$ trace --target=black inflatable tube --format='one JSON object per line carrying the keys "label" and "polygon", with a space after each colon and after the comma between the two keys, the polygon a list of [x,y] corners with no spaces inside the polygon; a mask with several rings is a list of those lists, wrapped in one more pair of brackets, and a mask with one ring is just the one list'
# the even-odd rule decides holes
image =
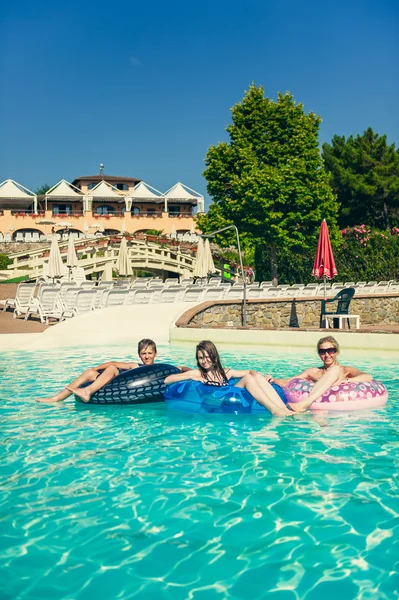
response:
{"label": "black inflatable tube", "polygon": [[164,394],[166,387],[163,380],[169,375],[181,372],[176,366],[165,364],[153,364],[155,365],[145,366],[134,369],[123,371],[104,387],[93,394],[88,402],[84,402],[81,398],[75,396],[76,401],[86,404],[107,405],[130,405],[151,403],[164,401]]}

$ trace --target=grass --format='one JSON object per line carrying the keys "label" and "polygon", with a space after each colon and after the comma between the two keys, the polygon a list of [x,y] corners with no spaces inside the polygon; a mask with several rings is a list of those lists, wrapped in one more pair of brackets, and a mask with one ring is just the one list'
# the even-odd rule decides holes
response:
{"label": "grass", "polygon": [[19,276],[21,277],[17,277],[5,280],[0,281],[0,284],[17,283],[28,281],[32,278],[28,276]]}

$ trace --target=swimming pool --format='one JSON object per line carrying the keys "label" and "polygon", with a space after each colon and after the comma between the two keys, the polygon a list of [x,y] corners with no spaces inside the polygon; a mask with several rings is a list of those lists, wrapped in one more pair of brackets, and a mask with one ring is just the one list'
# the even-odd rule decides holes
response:
{"label": "swimming pool", "polygon": [[[397,599],[399,587],[399,453],[398,382],[396,357],[376,359],[372,372],[387,385],[390,395],[388,406],[377,411],[319,417],[307,414],[284,420],[267,416],[187,415],[170,411],[163,404],[140,407],[102,407],[77,405],[71,400],[54,407],[35,404],[32,398],[53,393],[85,368],[109,359],[135,358],[135,348],[98,348],[0,354],[1,460],[0,598],[5,599],[136,599],[163,598],[173,600],[276,598],[280,600]],[[313,363],[314,356],[276,352],[240,356],[243,349],[221,349],[226,366],[249,367],[285,376]],[[159,360],[192,365],[193,346],[181,347],[160,347]],[[346,361],[371,371],[371,358],[352,356]]]}

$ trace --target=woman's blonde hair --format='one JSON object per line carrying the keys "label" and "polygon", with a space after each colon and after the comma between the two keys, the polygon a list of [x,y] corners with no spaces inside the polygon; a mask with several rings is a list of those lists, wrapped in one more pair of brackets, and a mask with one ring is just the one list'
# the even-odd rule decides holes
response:
{"label": "woman's blonde hair", "polygon": [[340,351],[340,347],[339,344],[336,339],[332,336],[328,336],[321,338],[317,343],[317,351],[319,351],[321,345],[325,343],[331,343],[333,346],[338,352]]}

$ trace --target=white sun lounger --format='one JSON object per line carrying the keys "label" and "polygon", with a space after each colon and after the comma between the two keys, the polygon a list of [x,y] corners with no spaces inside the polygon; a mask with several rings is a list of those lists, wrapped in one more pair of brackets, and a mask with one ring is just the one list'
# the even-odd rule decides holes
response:
{"label": "white sun lounger", "polygon": [[58,288],[43,288],[40,299],[33,305],[31,304],[28,308],[25,315],[25,320],[28,320],[29,316],[36,315],[40,318],[41,323],[48,323],[50,318],[60,320],[62,319],[63,309]]}
{"label": "white sun lounger", "polygon": [[158,297],[159,304],[160,303],[173,303],[177,301],[179,296],[181,292],[181,288],[178,286],[171,286],[163,289],[161,291]]}
{"label": "white sun lounger", "polygon": [[193,285],[194,286],[189,286],[185,288],[183,293],[182,300],[184,302],[199,302],[201,301],[203,296],[204,290],[203,288],[199,286]]}
{"label": "white sun lounger", "polygon": [[[135,291],[133,302],[135,304],[148,304],[153,302],[154,297],[154,293],[153,289],[139,288],[134,290]],[[132,292],[133,290],[129,290]]]}
{"label": "white sun lounger", "polygon": [[22,283],[18,285],[17,289],[16,298],[9,298],[4,301],[3,311],[5,311],[9,308],[14,308],[13,318],[15,318],[19,315],[25,313],[27,309],[32,302],[35,289],[35,284]]}
{"label": "white sun lounger", "polygon": [[118,290],[120,289],[110,289],[106,295],[106,301],[105,306],[107,307],[112,306],[123,305],[125,301],[125,299],[129,291],[129,290],[124,289]]}
{"label": "white sun lounger", "polygon": [[220,286],[217,286],[213,287],[209,287],[205,288],[203,297],[203,301],[214,300],[219,300],[223,299],[226,293],[226,289],[224,287]]}
{"label": "white sun lounger", "polygon": [[237,299],[242,299],[243,295],[244,289],[242,285],[236,285],[234,284],[231,288],[227,290],[225,297],[226,300]]}
{"label": "white sun lounger", "polygon": [[93,310],[97,291],[92,289],[93,290],[79,290],[76,299],[76,303],[73,312],[74,315],[78,315]]}

